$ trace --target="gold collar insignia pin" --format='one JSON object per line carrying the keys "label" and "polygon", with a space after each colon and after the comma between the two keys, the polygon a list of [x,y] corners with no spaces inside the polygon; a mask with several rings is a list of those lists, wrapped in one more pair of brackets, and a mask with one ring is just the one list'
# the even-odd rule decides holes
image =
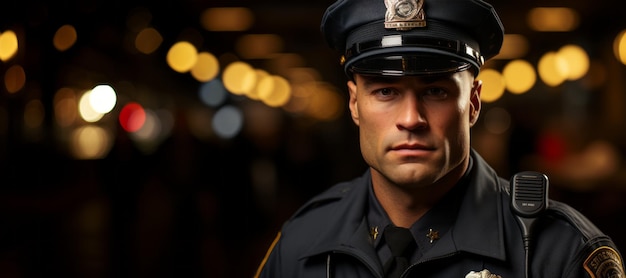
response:
{"label": "gold collar insignia pin", "polygon": [[378,230],[378,226],[373,226],[375,227],[370,227],[370,235],[372,236],[373,240],[376,240],[379,233]]}
{"label": "gold collar insignia pin", "polygon": [[423,8],[424,0],[383,0],[387,9],[385,16],[385,28],[390,29],[395,29],[401,31],[410,30],[417,27],[422,27],[426,26],[425,14]]}
{"label": "gold collar insignia pin", "polygon": [[430,240],[431,245],[434,241],[440,239],[439,232],[432,229],[429,229],[428,234],[427,232],[426,237],[430,239]]}

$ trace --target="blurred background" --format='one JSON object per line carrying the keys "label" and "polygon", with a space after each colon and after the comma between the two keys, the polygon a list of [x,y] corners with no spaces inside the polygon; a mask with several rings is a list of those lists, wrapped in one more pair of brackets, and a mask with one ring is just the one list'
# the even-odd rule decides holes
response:
{"label": "blurred background", "polygon": [[[254,1],[49,1],[13,0],[0,3],[0,194],[0,277],[251,277],[281,225],[305,200],[335,183],[358,176],[365,170],[357,144],[357,131],[347,114],[345,78],[338,63],[339,54],[329,50],[319,32],[319,21],[330,0]],[[550,197],[573,205],[614,239],[621,251],[626,250],[625,195],[626,115],[626,20],[617,0],[543,0],[517,1],[491,0],[505,25],[506,35],[502,53],[486,64],[479,78],[484,80],[482,116],[473,131],[473,145],[504,178],[523,170],[543,171],[551,178]]]}

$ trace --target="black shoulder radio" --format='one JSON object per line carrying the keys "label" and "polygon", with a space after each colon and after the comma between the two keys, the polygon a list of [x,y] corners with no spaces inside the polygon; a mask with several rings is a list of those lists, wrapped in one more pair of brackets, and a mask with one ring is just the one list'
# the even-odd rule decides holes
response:
{"label": "black shoulder radio", "polygon": [[530,244],[533,225],[535,221],[548,207],[548,177],[544,174],[538,172],[526,171],[515,174],[510,179],[511,193],[511,208],[513,212],[517,217],[522,232],[525,252],[525,277],[529,278],[529,270]]}

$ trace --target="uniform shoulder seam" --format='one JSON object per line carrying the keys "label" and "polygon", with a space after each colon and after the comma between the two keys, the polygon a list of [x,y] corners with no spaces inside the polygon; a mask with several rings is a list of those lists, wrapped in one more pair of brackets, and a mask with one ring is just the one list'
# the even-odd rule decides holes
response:
{"label": "uniform shoulder seam", "polygon": [[585,239],[585,240],[589,240],[604,235],[597,226],[596,226],[581,213],[570,206],[564,203],[558,201],[550,200],[548,207],[548,213],[552,212],[551,215],[566,221],[579,230]]}
{"label": "uniform shoulder seam", "polygon": [[310,210],[315,208],[341,199],[349,192],[353,190],[354,184],[350,182],[342,182],[331,187],[317,195],[312,198],[308,201],[301,207],[297,210],[293,217],[297,217]]}

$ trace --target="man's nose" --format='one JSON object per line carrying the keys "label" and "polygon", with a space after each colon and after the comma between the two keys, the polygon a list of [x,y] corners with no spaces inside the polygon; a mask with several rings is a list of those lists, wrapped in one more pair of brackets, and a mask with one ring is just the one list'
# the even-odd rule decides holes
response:
{"label": "man's nose", "polygon": [[423,105],[415,94],[409,94],[404,97],[401,105],[399,107],[400,111],[397,111],[397,122],[396,124],[399,129],[412,130],[422,129],[427,126],[427,122],[423,112],[425,111]]}

